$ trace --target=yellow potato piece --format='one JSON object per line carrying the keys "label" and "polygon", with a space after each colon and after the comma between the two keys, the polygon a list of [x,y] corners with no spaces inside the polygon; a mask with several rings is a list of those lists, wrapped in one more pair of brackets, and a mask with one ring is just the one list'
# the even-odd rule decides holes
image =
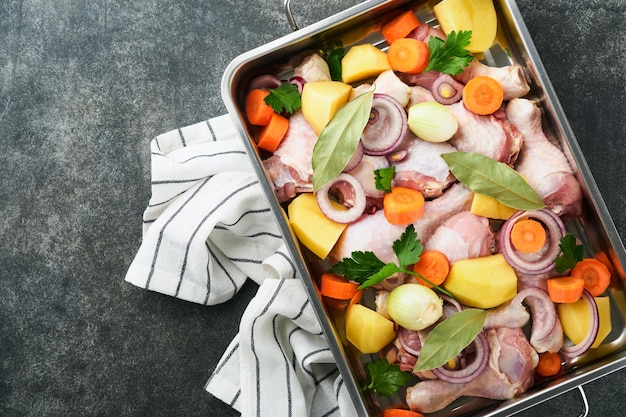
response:
{"label": "yellow potato piece", "polygon": [[489,218],[494,219],[507,220],[510,216],[516,212],[516,209],[512,208],[501,203],[494,198],[480,193],[475,193],[472,202],[470,210],[472,214]]}
{"label": "yellow potato piece", "polygon": [[[334,222],[329,219],[320,211],[315,195],[311,193],[303,193],[296,197],[288,206],[288,214],[290,225],[296,236],[299,241],[312,252],[320,258],[325,259],[330,251],[336,243],[340,235],[347,225]],[[345,207],[337,203],[332,202],[337,209],[346,209]]]}
{"label": "yellow potato piece", "polygon": [[354,304],[348,307],[345,318],[346,334],[347,340],[358,349],[361,353],[366,354],[378,352],[397,337],[393,322],[375,311],[360,304]]}
{"label": "yellow potato piece", "polygon": [[453,264],[449,274],[444,283],[444,288],[454,295],[461,303],[468,306],[487,309],[497,306],[513,298],[517,292],[517,277],[513,269],[501,254],[457,261]]}
{"label": "yellow potato piece", "polygon": [[380,50],[371,44],[362,44],[354,46],[348,50],[342,60],[342,81],[348,84],[374,77],[387,70],[391,69],[385,52]]}
{"label": "yellow potato piece", "polygon": [[302,100],[302,111],[305,118],[309,123],[315,132],[319,135],[324,128],[333,117],[339,108],[348,102],[352,88],[350,85],[336,81],[317,81],[313,82],[305,83],[301,96]]}
{"label": "yellow potato piece", "polygon": [[[589,310],[584,300],[580,300],[573,303],[565,303],[557,304],[557,310],[565,335],[575,344],[580,343],[586,335],[590,325],[590,315]],[[597,336],[591,348],[597,348],[604,340],[612,330],[610,307],[610,298],[606,297],[595,297],[599,315],[599,327]]]}
{"label": "yellow potato piece", "polygon": [[472,34],[470,44],[467,49],[473,53],[483,52],[492,46],[496,37],[498,24],[495,8],[492,0],[443,0],[434,7],[434,14],[442,29],[446,35],[453,31],[457,32],[471,30]]}

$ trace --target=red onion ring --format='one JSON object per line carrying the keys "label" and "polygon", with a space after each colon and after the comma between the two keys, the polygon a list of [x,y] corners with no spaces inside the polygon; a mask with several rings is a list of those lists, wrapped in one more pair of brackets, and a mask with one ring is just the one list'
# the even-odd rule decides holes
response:
{"label": "red onion ring", "polygon": [[486,336],[482,332],[479,333],[470,346],[474,344],[475,350],[475,356],[473,361],[466,367],[456,370],[452,370],[445,368],[445,365],[432,370],[435,375],[441,380],[452,383],[466,383],[475,379],[484,370],[487,365],[489,357],[489,348]]}
{"label": "red onion ring", "polygon": [[461,100],[463,92],[464,84],[454,79],[451,75],[443,73],[434,81],[430,89],[430,91],[436,101],[442,104],[447,105],[453,104]]}
{"label": "red onion ring", "polygon": [[251,90],[253,89],[260,88],[264,89],[269,88],[269,89],[278,87],[283,83],[280,79],[273,75],[269,74],[264,74],[259,76],[258,76],[251,81],[249,89]]}
{"label": "red onion ring", "polygon": [[404,327],[398,327],[397,337],[399,342],[405,352],[416,357],[420,354],[422,346],[420,336],[418,332],[403,328]]}
{"label": "red onion ring", "polygon": [[531,339],[540,341],[550,336],[556,327],[557,321],[557,313],[553,303],[547,292],[542,289],[535,287],[530,287],[520,291],[512,300],[511,303],[521,303],[525,300],[531,311],[532,317]]}
{"label": "red onion ring", "polygon": [[593,344],[597,336],[599,327],[599,315],[597,305],[593,296],[585,289],[583,292],[582,299],[584,300],[590,311],[591,321],[590,327],[584,339],[579,344],[563,346],[559,351],[562,356],[569,359],[579,356],[586,352]]}
{"label": "red onion ring", "polygon": [[[527,275],[537,275],[547,273],[553,269],[556,257],[561,253],[560,246],[560,240],[566,232],[565,226],[560,218],[550,210],[546,209],[541,210],[523,211],[519,211],[515,213],[503,224],[498,237],[498,243],[500,251],[507,261],[517,272]],[[517,221],[530,218],[540,222],[546,227],[548,238],[544,247],[540,252],[540,257],[536,260],[537,254],[524,254],[516,250],[513,246],[510,240],[510,236],[513,226]]]}
{"label": "red onion ring", "polygon": [[306,81],[303,77],[299,76],[293,76],[288,81],[288,83],[295,85],[298,89],[298,91],[301,95],[305,82],[306,84]]}
{"label": "red onion ring", "polygon": [[365,154],[376,156],[386,155],[396,149],[400,144],[406,135],[408,128],[407,121],[408,117],[406,112],[398,100],[391,96],[378,93],[374,95],[370,119],[365,128],[361,137]]}
{"label": "red onion ring", "polygon": [[343,172],[347,172],[352,170],[357,167],[360,163],[362,159],[364,154],[364,150],[363,145],[361,141],[359,141],[356,148],[354,153],[351,158],[348,162],[346,166],[344,167]]}
{"label": "red onion ring", "polygon": [[[346,173],[341,173],[332,181],[317,191],[316,198],[318,205],[323,214],[331,220],[343,224],[352,222],[358,219],[363,213],[366,207],[366,195],[360,183],[352,176]],[[352,190],[352,206],[345,210],[338,210],[333,207],[330,198],[329,193],[333,187],[342,183],[347,184]]]}

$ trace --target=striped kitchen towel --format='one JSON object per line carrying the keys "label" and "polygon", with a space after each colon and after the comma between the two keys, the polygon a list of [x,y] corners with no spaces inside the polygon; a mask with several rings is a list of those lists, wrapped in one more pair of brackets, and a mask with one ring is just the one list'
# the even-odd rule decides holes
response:
{"label": "striped kitchen towel", "polygon": [[151,198],[144,213],[142,243],[124,278],[131,284],[192,302],[210,305],[226,302],[234,296],[249,278],[259,284],[258,291],[243,314],[238,333],[227,349],[205,387],[208,392],[230,405],[244,416],[353,416],[355,412],[321,328],[286,249],[278,227],[243,144],[228,116],[225,115],[160,135],[151,141]]}

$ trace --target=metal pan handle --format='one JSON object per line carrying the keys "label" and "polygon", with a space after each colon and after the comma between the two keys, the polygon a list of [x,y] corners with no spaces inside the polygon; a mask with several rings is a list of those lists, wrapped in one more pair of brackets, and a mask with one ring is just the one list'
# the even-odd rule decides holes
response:
{"label": "metal pan handle", "polygon": [[580,393],[584,408],[583,411],[578,417],[587,417],[589,414],[589,406],[585,391],[582,385],[578,385],[577,388],[579,392]]}
{"label": "metal pan handle", "polygon": [[298,27],[294,17],[291,11],[290,4],[290,0],[284,0],[284,10],[288,21],[290,26],[294,31],[298,30]]}

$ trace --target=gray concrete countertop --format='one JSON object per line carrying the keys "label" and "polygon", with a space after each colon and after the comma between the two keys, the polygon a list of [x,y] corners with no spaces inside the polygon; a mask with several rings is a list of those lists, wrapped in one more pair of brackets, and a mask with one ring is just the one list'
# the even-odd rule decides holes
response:
{"label": "gray concrete countertop", "polygon": [[[231,301],[216,307],[203,307],[133,287],[122,280],[141,240],[141,216],[149,197],[149,142],[155,135],[226,113],[219,92],[220,76],[234,56],[291,32],[279,0],[193,0],[189,1],[105,0],[84,1],[3,0],[0,4],[0,281],[0,416],[234,416],[238,414],[202,390],[205,382],[235,332],[242,312],[257,288],[250,283]],[[626,3],[621,0],[574,2],[567,0],[518,0],[519,7],[622,238],[626,236],[625,150]],[[586,385],[592,416],[623,414],[626,371],[619,371]],[[293,1],[293,9],[301,27],[356,4],[356,0],[322,0],[314,2]],[[536,407],[523,415],[574,416],[582,406],[575,391]]]}

